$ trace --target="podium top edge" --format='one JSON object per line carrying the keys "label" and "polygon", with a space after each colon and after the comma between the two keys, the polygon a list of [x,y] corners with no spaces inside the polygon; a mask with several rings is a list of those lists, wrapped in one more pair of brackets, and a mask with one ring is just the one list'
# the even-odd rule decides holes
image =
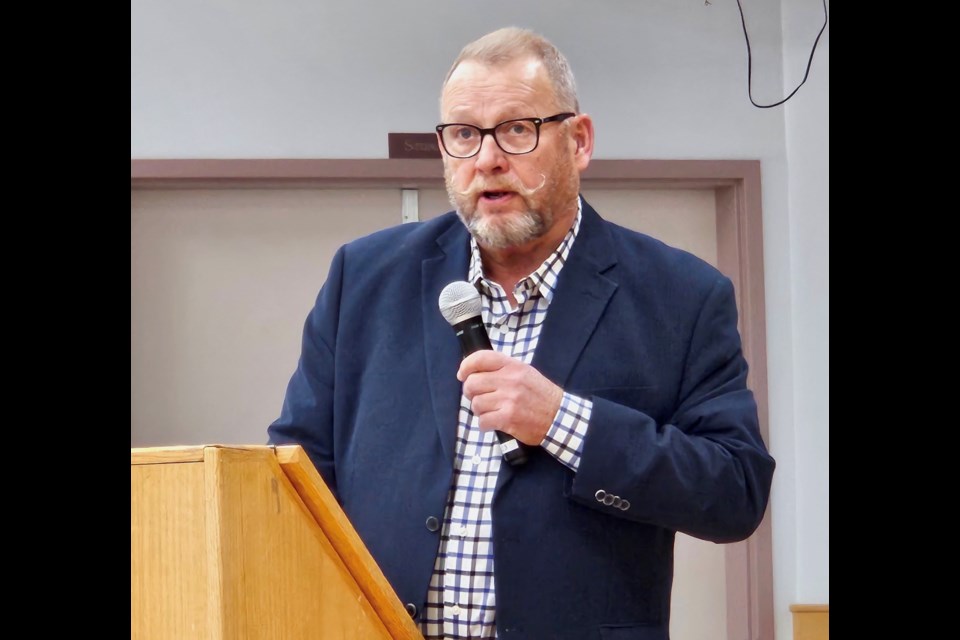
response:
{"label": "podium top edge", "polygon": [[131,465],[146,464],[179,463],[190,462],[202,462],[204,458],[204,451],[209,448],[214,448],[238,450],[275,450],[275,446],[269,445],[204,444],[206,445],[190,445],[131,448]]}

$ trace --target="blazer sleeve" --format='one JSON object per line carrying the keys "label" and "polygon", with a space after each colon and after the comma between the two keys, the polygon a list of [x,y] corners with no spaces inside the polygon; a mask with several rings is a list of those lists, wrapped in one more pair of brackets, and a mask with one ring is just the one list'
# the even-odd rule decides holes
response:
{"label": "blazer sleeve", "polygon": [[268,445],[301,444],[333,494],[338,497],[334,451],[333,414],[335,369],[334,360],[343,276],[344,251],[342,247],[334,256],[327,277],[305,322],[302,337],[301,352],[297,367],[288,384],[280,415],[268,428]]}
{"label": "blazer sleeve", "polygon": [[676,410],[666,423],[660,424],[641,411],[598,397],[593,398],[593,409],[579,467],[571,486],[571,499],[614,516],[676,530],[698,538],[720,543],[746,539],[758,526],[766,508],[775,464],[760,436],[757,408],[753,393],[746,387],[747,364],[742,354],[733,286],[729,279],[720,276],[705,296],[684,356],[680,351],[683,368]]}

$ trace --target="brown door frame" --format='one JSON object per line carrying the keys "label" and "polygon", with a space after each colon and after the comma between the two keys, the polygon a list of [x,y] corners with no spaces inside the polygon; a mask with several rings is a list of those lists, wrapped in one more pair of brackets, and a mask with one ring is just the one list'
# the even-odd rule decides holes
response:
{"label": "brown door frame", "polygon": [[[718,254],[718,268],[734,282],[744,354],[750,364],[748,383],[757,399],[762,437],[769,444],[760,160],[604,160],[594,159],[583,176],[583,188],[665,189],[711,189],[715,192]],[[393,188],[402,189],[443,188],[441,160],[431,159],[131,159],[131,189],[196,188]],[[771,521],[769,508],[758,530],[747,541],[726,545],[727,640],[774,640],[774,626]]]}

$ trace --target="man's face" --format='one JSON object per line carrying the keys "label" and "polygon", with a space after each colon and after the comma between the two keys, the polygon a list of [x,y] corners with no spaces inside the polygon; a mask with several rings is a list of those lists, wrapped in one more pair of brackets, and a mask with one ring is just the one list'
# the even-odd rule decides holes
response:
{"label": "man's face", "polygon": [[[503,151],[489,135],[484,137],[478,155],[460,160],[443,153],[445,181],[449,196],[461,219],[482,247],[496,249],[522,246],[547,234],[558,224],[569,226],[576,211],[580,172],[574,162],[575,142],[566,128],[574,125],[571,119],[563,123],[553,122],[542,125],[538,145],[533,152],[522,155],[512,155]],[[463,62],[454,71],[442,95],[441,110],[443,122],[471,124],[483,128],[492,127],[510,118],[547,117],[564,110],[557,107],[553,88],[541,63],[531,59],[521,59],[500,67],[489,67],[474,61]]]}

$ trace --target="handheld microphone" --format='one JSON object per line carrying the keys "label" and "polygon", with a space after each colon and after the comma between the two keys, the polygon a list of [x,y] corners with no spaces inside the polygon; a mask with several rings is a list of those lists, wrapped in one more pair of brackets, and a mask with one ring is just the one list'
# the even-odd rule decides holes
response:
{"label": "handheld microphone", "polygon": [[[493,350],[482,319],[482,304],[480,294],[473,285],[465,281],[455,281],[444,287],[439,298],[439,306],[442,315],[453,328],[459,341],[464,358],[478,350]],[[511,435],[496,429],[495,432],[503,457],[510,465],[523,465],[528,459],[523,445]]]}

